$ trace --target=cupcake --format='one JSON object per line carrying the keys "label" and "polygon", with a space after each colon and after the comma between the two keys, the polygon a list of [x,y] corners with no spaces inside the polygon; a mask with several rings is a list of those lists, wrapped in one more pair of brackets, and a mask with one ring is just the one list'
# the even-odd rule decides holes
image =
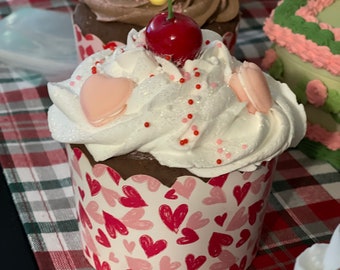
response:
{"label": "cupcake", "polygon": [[[161,1],[149,0],[113,0],[109,1],[87,0],[82,0],[77,4],[73,15],[74,29],[76,36],[76,42],[79,60],[81,60],[99,50],[109,47],[115,47],[126,43],[126,39],[127,35],[132,28],[138,31],[145,27],[152,18],[154,16],[162,11],[167,11],[167,5],[166,0]],[[233,0],[225,1],[219,0],[173,0],[174,10],[177,12],[182,13],[191,17],[204,29],[209,29],[218,33],[223,37],[223,41],[232,52],[236,41],[237,28],[239,20],[239,0]]]}
{"label": "cupcake", "polygon": [[305,134],[305,113],[302,106],[297,104],[295,96],[288,87],[265,74],[254,64],[246,62],[241,63],[231,55],[221,36],[209,30],[202,30],[202,46],[193,59],[188,59],[178,66],[155,51],[150,51],[146,31],[131,30],[128,36],[127,45],[100,51],[86,58],[76,69],[70,79],[59,83],[48,83],[48,90],[53,103],[48,112],[49,125],[53,138],[66,144],[70,166],[84,254],[95,269],[245,269],[250,265],[256,254],[277,157],[285,150],[296,145]]}

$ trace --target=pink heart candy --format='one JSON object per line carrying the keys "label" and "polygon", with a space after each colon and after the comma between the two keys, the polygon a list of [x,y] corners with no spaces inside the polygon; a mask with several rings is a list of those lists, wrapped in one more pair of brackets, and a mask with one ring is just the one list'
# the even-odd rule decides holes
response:
{"label": "pink heart candy", "polygon": [[127,78],[116,78],[103,74],[93,74],[83,84],[80,94],[80,103],[87,120],[94,126],[102,126],[112,121],[124,113],[127,107],[126,103],[131,94],[135,84],[133,81]]}
{"label": "pink heart candy", "polygon": [[247,108],[250,113],[254,113],[257,111],[264,113],[267,113],[272,106],[273,102],[267,82],[262,71],[256,64],[249,62],[244,62],[235,74],[234,72],[229,80],[229,84],[231,88],[235,93],[239,100],[247,103]]}

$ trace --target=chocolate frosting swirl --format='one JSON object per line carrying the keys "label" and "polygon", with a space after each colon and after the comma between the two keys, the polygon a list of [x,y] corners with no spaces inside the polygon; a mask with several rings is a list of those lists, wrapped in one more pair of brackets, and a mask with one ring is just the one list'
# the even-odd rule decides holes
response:
{"label": "chocolate frosting swirl", "polygon": [[[149,0],[81,0],[87,4],[96,15],[98,21],[108,22],[111,21],[116,21],[143,26],[146,26],[152,17],[158,13],[167,10],[167,4],[159,6],[151,4]],[[174,11],[185,14],[193,19],[201,26],[206,23],[210,23],[214,21],[219,22],[227,22],[236,17],[239,11],[239,0],[173,0]]]}

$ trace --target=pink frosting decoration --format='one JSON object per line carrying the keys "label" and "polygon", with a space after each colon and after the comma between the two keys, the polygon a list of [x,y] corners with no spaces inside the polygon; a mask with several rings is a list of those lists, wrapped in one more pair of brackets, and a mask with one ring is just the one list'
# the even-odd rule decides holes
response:
{"label": "pink frosting decoration", "polygon": [[331,132],[326,130],[319,125],[317,124],[313,124],[308,122],[307,124],[307,128],[306,137],[307,138],[313,141],[319,142],[324,145],[329,149],[335,151],[339,150],[340,148],[340,133],[339,131]]}
{"label": "pink frosting decoration", "polygon": [[318,107],[322,106],[325,102],[327,98],[328,94],[327,93],[327,87],[319,80],[316,79],[314,80],[309,81],[306,87],[306,94],[308,102],[316,107]]}
{"label": "pink frosting decoration", "polygon": [[317,15],[323,10],[334,3],[334,0],[326,0],[320,1],[308,1],[307,4],[296,11],[295,15],[299,16],[306,20],[306,21],[311,22],[318,23],[321,29],[323,29],[330,30],[334,35],[336,41],[340,41],[340,29],[332,27],[332,26],[326,23],[322,23],[317,19]]}
{"label": "pink frosting decoration", "polygon": [[277,55],[275,50],[273,49],[269,49],[265,52],[264,59],[263,57],[261,65],[263,69],[268,70],[276,60],[277,59]]}
{"label": "pink frosting decoration", "polygon": [[[319,46],[312,41],[307,39],[304,35],[298,34],[293,33],[291,29],[278,25],[273,22],[272,13],[271,17],[267,18],[263,28],[266,33],[271,41],[275,42],[278,46],[284,47],[291,53],[295,54],[299,57],[304,61],[309,62],[317,68],[325,69],[334,75],[340,75],[340,55],[333,54],[327,46]],[[281,39],[283,35],[285,38]]]}
{"label": "pink frosting decoration", "polygon": [[85,82],[82,87],[80,94],[80,103],[85,115],[89,122],[91,124],[98,127],[107,124],[123,114],[127,107],[126,103],[132,92],[135,84],[131,79],[120,77],[116,78],[103,74],[92,74]]}

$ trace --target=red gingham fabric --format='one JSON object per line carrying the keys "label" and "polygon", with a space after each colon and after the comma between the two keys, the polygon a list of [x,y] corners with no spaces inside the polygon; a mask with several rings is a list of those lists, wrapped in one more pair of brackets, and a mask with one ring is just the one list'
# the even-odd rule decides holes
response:
{"label": "red gingham fabric", "polygon": [[[47,108],[51,105],[47,91],[45,79],[38,74],[17,69],[0,62],[0,161],[15,204],[40,269],[46,270],[61,269],[92,269],[84,257],[81,248],[68,165],[63,146],[51,138],[46,117]],[[263,228],[259,252],[250,269],[272,270],[277,269],[293,269],[296,257],[305,249],[315,243],[328,242],[335,228],[340,222],[340,173],[327,163],[310,159],[297,150],[292,149],[282,154],[279,160]],[[270,43],[262,29],[264,20],[276,5],[277,1],[260,1],[242,0],[241,5],[241,20],[235,54],[238,59],[259,63]],[[21,7],[26,6],[58,10],[71,13],[76,1],[14,0],[0,2],[0,19]]]}

